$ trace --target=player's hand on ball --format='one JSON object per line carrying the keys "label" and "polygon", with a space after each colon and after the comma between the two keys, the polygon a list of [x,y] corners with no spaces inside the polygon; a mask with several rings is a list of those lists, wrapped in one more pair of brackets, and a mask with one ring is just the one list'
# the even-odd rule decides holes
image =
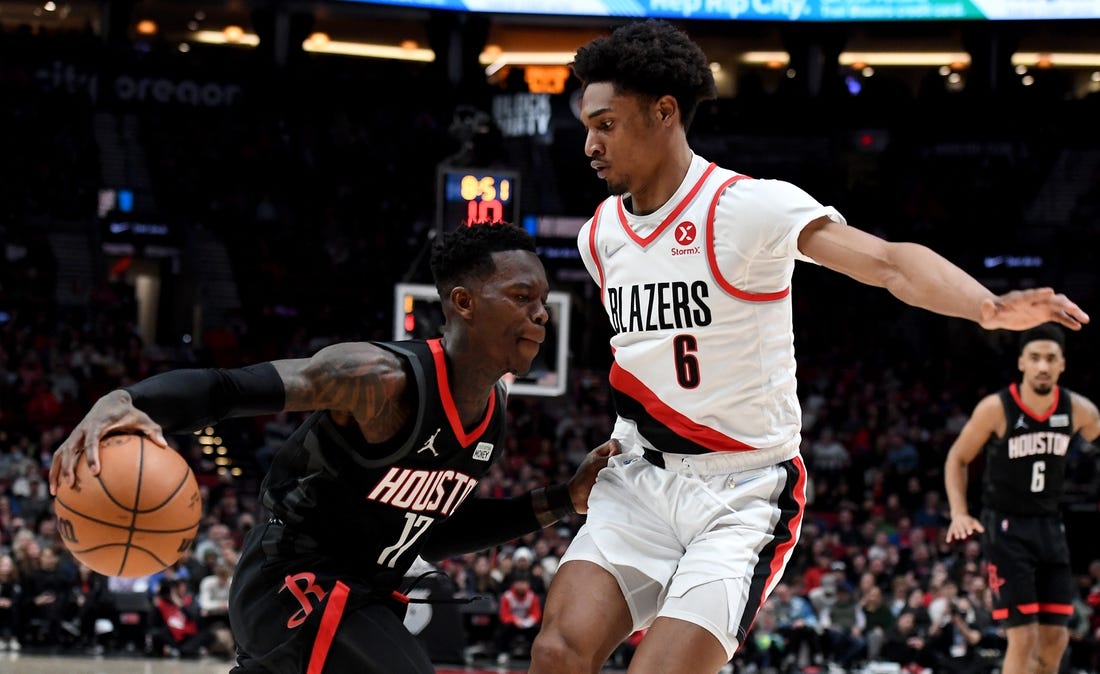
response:
{"label": "player's hand on ball", "polygon": [[73,557],[100,574],[121,577],[141,577],[158,573],[174,563],[192,546],[202,516],[203,506],[199,485],[187,461],[173,449],[158,446],[145,435],[129,432],[115,432],[106,436],[97,448],[101,461],[99,474],[92,477],[88,464],[78,458],[74,465],[75,487],[63,480],[58,486],[53,502],[59,536]]}
{"label": "player's hand on ball", "polygon": [[111,432],[124,430],[143,434],[153,442],[163,447],[169,447],[161,428],[145,413],[133,406],[129,393],[116,389],[100,398],[54,453],[49,475],[50,493],[55,496],[62,479],[71,487],[75,484],[75,463],[83,453],[92,475],[98,475],[100,470],[98,449],[100,441]]}
{"label": "player's hand on ball", "polygon": [[568,487],[573,506],[577,513],[584,514],[588,512],[588,498],[600,470],[606,467],[609,458],[622,452],[618,440],[611,439],[598,447],[590,451],[569,482]]}

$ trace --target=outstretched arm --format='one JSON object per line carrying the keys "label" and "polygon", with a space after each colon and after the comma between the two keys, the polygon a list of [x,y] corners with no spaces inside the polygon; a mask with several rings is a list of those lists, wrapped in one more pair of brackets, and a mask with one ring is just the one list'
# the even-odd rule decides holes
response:
{"label": "outstretched arm", "polygon": [[912,243],[892,243],[844,224],[822,217],[808,225],[799,236],[799,251],[821,264],[866,284],[884,288],[906,303],[945,315],[969,319],[988,329],[1024,330],[1046,322],[1055,322],[1076,331],[1089,321],[1088,315],[1066,297],[1047,288],[1012,291],[998,296],[961,269],[927,247]]}
{"label": "outstretched arm", "polygon": [[946,542],[964,539],[975,533],[985,531],[979,521],[969,513],[966,495],[968,482],[967,467],[977,456],[991,436],[997,433],[1004,424],[1003,407],[997,395],[990,395],[982,399],[949,450],[944,466],[945,486],[950,508],[951,521],[946,536]]}
{"label": "outstretched arm", "polygon": [[163,433],[190,430],[226,418],[289,411],[327,409],[352,415],[364,426],[399,415],[405,383],[403,364],[397,356],[369,343],[352,343],[329,346],[307,359],[282,360],[236,369],[180,369],[158,374],[125,389],[114,390],[99,399],[56,451],[50,471],[50,491],[55,494],[61,479],[74,484],[76,459],[83,453],[93,476],[99,472],[98,446],[101,439],[114,431],[140,432],[162,446],[168,447]]}
{"label": "outstretched arm", "polygon": [[566,516],[575,513],[586,514],[589,494],[600,470],[607,465],[608,459],[621,451],[618,441],[611,440],[589,452],[575,474],[566,485],[555,485],[535,490],[510,499],[494,499],[472,498],[461,505],[454,515],[432,527],[431,535],[421,553],[424,558],[430,560],[444,559],[456,555],[483,550],[549,526]]}

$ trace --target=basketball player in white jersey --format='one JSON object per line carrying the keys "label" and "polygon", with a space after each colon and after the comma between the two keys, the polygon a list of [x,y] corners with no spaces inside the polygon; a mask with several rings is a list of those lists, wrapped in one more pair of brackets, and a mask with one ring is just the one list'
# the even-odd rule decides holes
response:
{"label": "basketball player in white jersey", "polygon": [[804,502],[805,468],[799,455],[800,411],[796,391],[790,284],[796,259],[819,264],[888,291],[911,305],[974,321],[986,328],[1026,329],[1050,320],[1078,330],[1089,317],[1072,302],[1049,289],[1015,291],[998,296],[933,251],[915,244],[887,242],[847,225],[841,215],[789,183],[750,178],[716,166],[694,154],[685,136],[698,102],[716,95],[707,57],[685,34],[662,21],[629,24],[578,49],[573,68],[584,86],[580,112],[587,131],[585,152],[612,194],[580,232],[578,245],[612,323],[614,362],[610,375],[618,416],[613,436],[621,441],[624,454],[611,460],[591,493],[588,517],[551,584],[543,627],[533,647],[532,674],[597,672],[615,647],[633,630],[650,627],[632,660],[630,673],[699,674],[718,671],[736,653],[765,598],[780,578],[798,540]]}

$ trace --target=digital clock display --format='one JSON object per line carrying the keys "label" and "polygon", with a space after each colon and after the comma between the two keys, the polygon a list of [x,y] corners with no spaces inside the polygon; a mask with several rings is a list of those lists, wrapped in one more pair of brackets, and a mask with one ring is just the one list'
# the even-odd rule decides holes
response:
{"label": "digital clock display", "polygon": [[439,190],[437,206],[437,227],[441,233],[474,222],[507,222],[518,223],[519,174],[515,171],[503,170],[440,167],[438,176]]}

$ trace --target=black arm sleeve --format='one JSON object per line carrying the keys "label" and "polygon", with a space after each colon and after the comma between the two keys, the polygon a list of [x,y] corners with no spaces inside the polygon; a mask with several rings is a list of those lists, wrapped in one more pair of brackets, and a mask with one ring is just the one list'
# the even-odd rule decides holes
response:
{"label": "black arm sleeve", "polygon": [[[472,497],[460,506],[451,517],[432,526],[429,539],[420,553],[428,561],[440,560],[462,554],[484,550],[495,545],[502,544],[538,530],[558,518],[548,520],[536,510],[532,491],[515,497],[506,499],[489,499]],[[556,514],[564,514],[563,498],[568,503],[569,497],[566,485],[554,485],[546,489],[552,507],[557,505]]]}
{"label": "black arm sleeve", "polygon": [[146,413],[168,433],[189,432],[225,418],[271,414],[281,411],[285,404],[285,390],[282,380],[272,363],[262,363],[238,369],[184,369],[171,371],[156,375],[124,389],[130,394],[135,407]]}

